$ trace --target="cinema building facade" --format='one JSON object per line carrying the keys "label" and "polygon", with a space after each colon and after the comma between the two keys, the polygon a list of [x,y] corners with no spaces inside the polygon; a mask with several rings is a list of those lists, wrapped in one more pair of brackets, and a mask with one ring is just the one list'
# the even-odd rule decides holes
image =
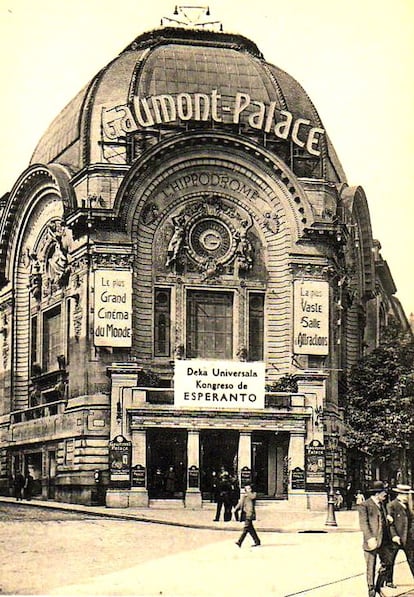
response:
{"label": "cinema building facade", "polygon": [[390,313],[400,312],[392,278],[372,236],[367,201],[362,187],[350,187],[321,120],[307,94],[291,76],[265,61],[255,44],[241,36],[203,31],[165,28],[141,35],[97,75],[53,121],[34,151],[31,163],[1,202],[0,287],[0,469],[2,493],[7,493],[12,474],[19,469],[32,472],[37,493],[45,499],[89,503],[105,501],[110,506],[150,506],[165,498],[180,500],[187,507],[199,507],[211,494],[211,474],[223,466],[243,482],[253,478],[260,496],[304,509],[325,507],[327,481],[340,488],[353,474],[363,481],[370,471],[349,466],[343,416],[343,384],[347,371],[365,351],[374,348]]}

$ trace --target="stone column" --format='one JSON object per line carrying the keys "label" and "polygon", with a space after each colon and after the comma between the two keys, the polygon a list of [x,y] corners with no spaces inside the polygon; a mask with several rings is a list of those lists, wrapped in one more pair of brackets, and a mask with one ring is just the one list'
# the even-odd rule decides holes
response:
{"label": "stone column", "polygon": [[[132,388],[137,387],[138,374],[141,368],[135,364],[131,363],[124,363],[120,364],[114,364],[106,370],[111,379],[111,405],[110,438],[111,440],[118,435],[122,435],[128,440],[132,439],[129,431],[128,410],[131,406],[132,396]],[[131,489],[109,488],[106,493],[106,503],[107,507],[111,507],[124,508],[129,506]]]}
{"label": "stone column", "polygon": [[185,500],[185,507],[191,509],[200,509],[202,506],[202,495],[200,489],[200,470],[199,447],[199,430],[188,430],[187,449],[187,488]]}
{"label": "stone column", "polygon": [[239,477],[240,489],[244,486],[251,477],[251,431],[241,431],[239,438],[238,461]]}
{"label": "stone column", "polygon": [[147,452],[146,437],[146,430],[132,430],[132,485],[129,497],[129,507],[149,507],[148,491],[147,487],[148,483],[147,474],[148,476],[146,457]]}

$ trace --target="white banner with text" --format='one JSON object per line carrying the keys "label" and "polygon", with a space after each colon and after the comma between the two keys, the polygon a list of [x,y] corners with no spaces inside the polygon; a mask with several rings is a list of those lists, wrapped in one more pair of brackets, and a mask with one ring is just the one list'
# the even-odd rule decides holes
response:
{"label": "white banner with text", "polygon": [[132,272],[124,270],[97,269],[95,273],[94,298],[94,342],[95,346],[118,347],[131,347],[132,343]]}
{"label": "white banner with text", "polygon": [[293,350],[296,354],[319,355],[328,355],[329,351],[329,286],[327,281],[302,280],[296,280],[294,283],[294,329]]}
{"label": "white banner with text", "polygon": [[190,407],[200,409],[237,409],[241,410],[264,409],[265,383],[265,362],[248,362],[212,360],[175,360],[174,389],[174,404],[178,407]]}

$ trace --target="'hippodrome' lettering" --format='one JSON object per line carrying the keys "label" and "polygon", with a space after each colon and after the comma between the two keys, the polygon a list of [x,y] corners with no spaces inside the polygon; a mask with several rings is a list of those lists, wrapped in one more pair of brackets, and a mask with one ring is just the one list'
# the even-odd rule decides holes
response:
{"label": "'hippodrome' lettering", "polygon": [[253,201],[257,199],[259,195],[258,191],[248,185],[240,179],[231,177],[227,175],[207,172],[194,172],[178,177],[163,188],[162,192],[165,197],[169,197],[176,193],[189,188],[196,187],[214,187],[229,190],[236,192]]}

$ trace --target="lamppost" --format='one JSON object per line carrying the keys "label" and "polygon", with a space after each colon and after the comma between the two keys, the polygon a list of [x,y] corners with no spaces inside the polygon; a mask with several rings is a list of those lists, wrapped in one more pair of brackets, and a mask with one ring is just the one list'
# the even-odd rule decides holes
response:
{"label": "lamppost", "polygon": [[331,470],[329,491],[327,511],[327,516],[326,520],[325,525],[335,527],[337,526],[335,515],[335,506],[334,483],[334,473],[335,455],[338,447],[339,439],[339,435],[338,431],[332,431],[328,438],[327,447],[329,448],[331,455]]}

